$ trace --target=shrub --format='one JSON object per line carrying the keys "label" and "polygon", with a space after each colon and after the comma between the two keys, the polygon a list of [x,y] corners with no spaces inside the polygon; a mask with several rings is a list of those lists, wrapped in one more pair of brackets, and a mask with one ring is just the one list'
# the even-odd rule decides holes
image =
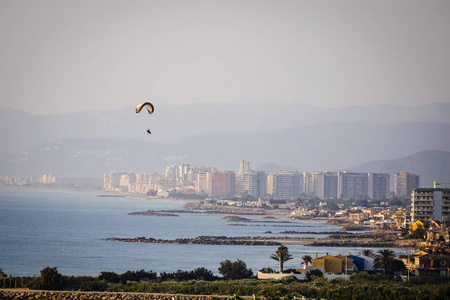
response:
{"label": "shrub", "polygon": [[101,272],[101,275],[99,277],[100,280],[104,280],[111,283],[119,283],[120,279],[120,277],[117,273],[113,272]]}
{"label": "shrub", "polygon": [[31,285],[33,289],[54,290],[62,290],[63,288],[63,276],[57,271],[57,267],[47,267],[40,271],[41,275],[41,276],[36,278],[32,281]]}
{"label": "shrub", "polygon": [[308,270],[305,274],[305,276],[308,281],[310,281],[316,278],[322,277],[323,279],[323,272],[318,269],[311,269],[313,270]]}
{"label": "shrub", "polygon": [[253,273],[251,269],[247,269],[246,263],[238,259],[237,261],[233,262],[229,261],[231,260],[226,260],[220,263],[219,272],[223,275],[224,279],[238,279],[249,278],[253,276]]}

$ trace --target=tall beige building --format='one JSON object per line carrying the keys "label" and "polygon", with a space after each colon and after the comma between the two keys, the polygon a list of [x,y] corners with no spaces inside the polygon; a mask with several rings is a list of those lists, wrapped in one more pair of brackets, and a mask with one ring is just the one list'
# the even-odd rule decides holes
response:
{"label": "tall beige building", "polygon": [[450,189],[446,188],[441,188],[436,183],[434,188],[418,188],[414,189],[412,193],[411,204],[411,218],[412,222],[419,221],[433,221],[431,220],[445,221],[449,220],[450,214]]}
{"label": "tall beige building", "polygon": [[207,192],[208,196],[213,197],[224,197],[222,196],[231,197],[235,197],[235,172],[231,171],[217,172],[207,172]]}
{"label": "tall beige building", "polygon": [[207,173],[209,172],[198,172],[197,175],[195,185],[195,190],[197,194],[201,194],[202,195],[207,194],[208,187],[207,186]]}
{"label": "tall beige building", "polygon": [[42,177],[42,183],[47,184],[51,184],[55,183],[56,179],[55,181],[55,176],[53,176],[50,174],[44,174]]}
{"label": "tall beige building", "polygon": [[313,178],[312,174],[307,172],[303,172],[303,178],[302,193],[309,196],[314,195],[314,189]]}
{"label": "tall beige building", "polygon": [[111,173],[104,174],[104,185],[103,187],[105,191],[112,191],[120,187],[120,180],[122,173],[118,172],[109,172]]}
{"label": "tall beige building", "polygon": [[249,174],[251,172],[250,163],[250,162],[243,160],[240,163],[240,165],[239,170],[237,175],[241,177],[246,174]]}

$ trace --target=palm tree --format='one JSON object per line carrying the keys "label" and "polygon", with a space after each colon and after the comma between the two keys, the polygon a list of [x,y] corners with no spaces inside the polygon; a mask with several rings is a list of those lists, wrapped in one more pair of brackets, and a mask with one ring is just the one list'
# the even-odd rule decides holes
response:
{"label": "palm tree", "polygon": [[279,262],[279,272],[281,273],[283,272],[283,268],[284,262],[285,262],[292,259],[293,258],[291,254],[290,255],[288,249],[286,246],[282,245],[280,246],[279,246],[274,255],[273,253],[270,258],[275,260]]}
{"label": "palm tree", "polygon": [[369,256],[373,255],[373,251],[369,249],[362,249],[360,253],[365,256]]}
{"label": "palm tree", "polygon": [[312,263],[312,257],[308,255],[304,255],[302,258],[302,264],[305,264],[303,265],[308,266],[308,264]]}
{"label": "palm tree", "polygon": [[384,269],[383,270],[385,274],[387,270],[392,271],[395,269],[396,264],[395,259],[395,252],[389,249],[383,249],[378,251],[375,257],[374,262],[374,268]]}

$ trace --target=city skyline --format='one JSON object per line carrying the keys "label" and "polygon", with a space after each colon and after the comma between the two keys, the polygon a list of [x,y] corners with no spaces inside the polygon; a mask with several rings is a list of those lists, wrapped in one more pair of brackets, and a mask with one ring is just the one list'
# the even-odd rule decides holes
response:
{"label": "city skyline", "polygon": [[[249,161],[241,160],[238,170],[221,171],[216,168],[203,166],[199,167],[188,164],[174,165],[168,165],[164,173],[142,173],[114,171],[104,174],[103,187],[104,191],[116,191],[146,194],[151,190],[156,192],[160,190],[193,193],[215,197],[227,196],[231,197],[247,195],[256,198],[272,197],[278,199],[293,199],[302,196],[312,196],[322,199],[331,199],[335,198],[348,199],[356,198],[365,199],[385,199],[394,195],[398,197],[408,197],[414,188],[420,188],[419,180],[420,175],[402,171],[395,174],[393,189],[390,182],[391,174],[385,173],[340,171],[340,172],[319,171],[315,172],[285,171],[267,172],[263,170],[253,170]],[[35,183],[52,184],[59,183],[54,174],[45,174],[37,179]],[[416,178],[414,187],[404,179],[405,175]],[[0,181],[7,184],[8,177],[2,177]],[[14,184],[14,179],[10,178],[9,184]],[[16,179],[18,184],[20,180]]]}

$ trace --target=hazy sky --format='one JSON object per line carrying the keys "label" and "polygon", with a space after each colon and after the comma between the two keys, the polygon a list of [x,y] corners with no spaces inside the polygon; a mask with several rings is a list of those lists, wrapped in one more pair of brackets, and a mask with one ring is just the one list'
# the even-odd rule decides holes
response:
{"label": "hazy sky", "polygon": [[0,5],[0,105],[36,113],[67,113],[83,110],[108,108],[114,109],[150,100],[156,105],[163,103],[224,102],[302,102],[321,107],[376,104],[417,105],[433,102],[450,102],[450,1],[380,1],[296,0],[292,1],[232,0],[216,1],[79,1],[33,1],[1,0]]}

